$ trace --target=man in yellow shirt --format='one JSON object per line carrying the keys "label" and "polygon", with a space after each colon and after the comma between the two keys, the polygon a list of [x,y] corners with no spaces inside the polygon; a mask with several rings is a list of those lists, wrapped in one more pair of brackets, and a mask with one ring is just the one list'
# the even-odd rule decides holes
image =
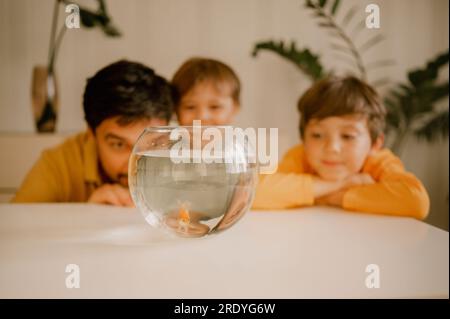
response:
{"label": "man in yellow shirt", "polygon": [[167,125],[173,110],[173,90],[170,84],[151,69],[141,64],[122,60],[107,66],[96,73],[92,78],[88,79],[83,98],[83,107],[88,130],[69,138],[62,144],[44,152],[27,175],[12,201],[17,202],[88,202],[127,206],[132,206],[133,204],[128,188],[128,161],[134,143],[145,128],[151,126]]}
{"label": "man in yellow shirt", "polygon": [[331,77],[320,81],[311,87],[299,100],[298,107],[301,114],[300,131],[303,143],[289,150],[281,162],[276,173],[271,175],[261,175],[252,208],[261,209],[282,209],[317,204],[336,206],[355,211],[414,217],[423,220],[429,212],[429,197],[421,182],[411,173],[406,172],[400,160],[387,149],[382,149],[384,138],[383,131],[386,111],[374,89],[365,83],[353,77]]}

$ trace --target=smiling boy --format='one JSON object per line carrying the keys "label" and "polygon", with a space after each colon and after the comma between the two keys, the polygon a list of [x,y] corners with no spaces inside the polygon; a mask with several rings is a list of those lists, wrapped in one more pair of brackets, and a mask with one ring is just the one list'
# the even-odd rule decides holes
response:
{"label": "smiling boy", "polygon": [[223,62],[214,59],[206,58],[191,58],[182,64],[173,77],[172,82],[178,94],[175,106],[175,112],[180,125],[193,125],[193,120],[200,120],[202,125],[230,125],[234,120],[240,109],[240,96],[241,86],[239,78],[232,68]]}
{"label": "smiling boy", "polygon": [[336,206],[355,211],[414,217],[423,220],[429,212],[429,197],[421,182],[412,173],[406,172],[400,159],[387,149],[382,148],[384,140],[383,132],[386,112],[376,91],[365,83],[353,77],[330,77],[316,83],[299,99],[298,108],[301,114],[300,131],[303,143],[288,151],[279,165],[277,173],[270,175],[261,175],[257,189],[253,207],[258,209],[280,209],[318,204]]}
{"label": "smiling boy", "polygon": [[86,202],[128,206],[133,204],[128,188],[128,162],[134,143],[145,128],[151,126],[167,125],[173,110],[173,90],[170,84],[151,69],[139,63],[122,60],[107,66],[96,73],[92,78],[88,79],[84,94],[83,104],[85,116],[88,126],[88,130],[69,138],[62,144],[51,149],[44,151],[27,176],[13,199],[13,202]]}

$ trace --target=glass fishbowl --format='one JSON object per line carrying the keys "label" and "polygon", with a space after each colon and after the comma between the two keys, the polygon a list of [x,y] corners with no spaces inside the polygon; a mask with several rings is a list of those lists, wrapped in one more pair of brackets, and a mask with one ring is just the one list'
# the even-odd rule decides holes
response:
{"label": "glass fishbowl", "polygon": [[129,185],[133,200],[149,224],[183,237],[200,237],[220,232],[234,225],[249,209],[252,202],[257,181],[257,165],[253,146],[241,129],[228,126],[186,126],[184,127],[148,127],[141,135],[134,146],[129,163]]}

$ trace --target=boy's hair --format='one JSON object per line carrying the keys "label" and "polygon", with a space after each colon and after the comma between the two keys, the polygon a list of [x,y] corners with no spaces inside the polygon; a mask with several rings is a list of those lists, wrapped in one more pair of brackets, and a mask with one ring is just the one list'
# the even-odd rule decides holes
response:
{"label": "boy's hair", "polygon": [[184,62],[180,68],[176,72],[172,80],[172,82],[177,92],[176,108],[177,107],[182,97],[197,84],[202,82],[209,81],[216,82],[213,84],[221,84],[226,83],[230,85],[231,95],[235,103],[238,105],[240,104],[240,81],[237,75],[229,66],[224,63],[214,59],[194,57]]}
{"label": "boy's hair", "polygon": [[159,76],[150,68],[142,64],[125,60],[121,60],[105,67],[99,71],[92,77],[88,78],[83,98],[83,106],[86,120],[90,128],[94,130],[104,120],[112,117],[119,116],[118,123],[124,125],[144,119],[155,118],[169,120],[173,111],[174,100],[173,95],[174,91],[172,87],[163,77]]}
{"label": "boy's hair", "polygon": [[356,115],[361,115],[366,117],[371,139],[373,144],[376,139],[384,130],[386,110],[377,93],[371,86],[355,77],[351,76],[343,77],[337,77],[331,76],[317,82],[302,95],[298,102],[298,109],[300,112],[300,133],[303,138],[305,128],[308,122],[312,119],[322,119],[333,116]]}

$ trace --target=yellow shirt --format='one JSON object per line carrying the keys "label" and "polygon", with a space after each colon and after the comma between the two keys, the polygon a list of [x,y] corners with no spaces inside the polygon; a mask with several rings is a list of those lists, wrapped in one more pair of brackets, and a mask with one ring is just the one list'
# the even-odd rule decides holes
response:
{"label": "yellow shirt", "polygon": [[94,138],[85,131],[69,138],[62,144],[51,149],[44,151],[25,178],[21,186],[12,201],[13,202],[85,202],[96,188],[103,183],[98,170],[98,163],[96,146]]}
{"label": "yellow shirt", "polygon": [[[376,183],[374,184],[351,187],[345,193],[343,199],[343,208],[356,211],[414,217],[418,219],[423,219],[427,216],[430,204],[428,195],[423,185],[413,174],[406,172],[400,159],[388,149],[384,149],[367,158],[361,172],[370,174]],[[297,145],[288,151],[279,165],[276,173],[269,175],[261,175],[259,180],[253,205],[254,209],[283,209],[310,205],[314,205],[313,182],[313,171],[306,161],[303,145]]]}

